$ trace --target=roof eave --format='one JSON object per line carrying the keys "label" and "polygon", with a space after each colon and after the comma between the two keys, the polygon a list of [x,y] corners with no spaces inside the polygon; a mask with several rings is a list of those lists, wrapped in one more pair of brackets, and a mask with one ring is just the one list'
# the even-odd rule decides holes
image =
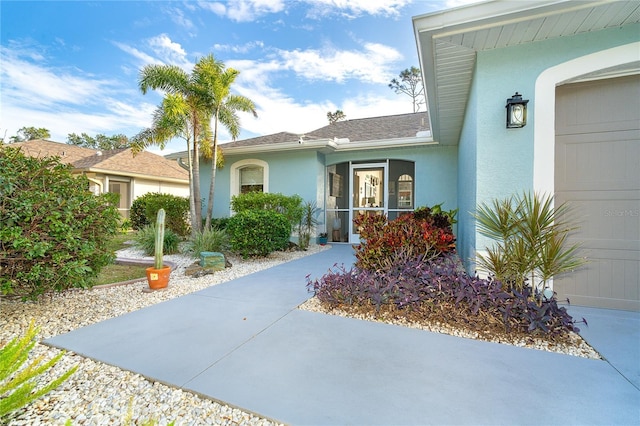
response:
{"label": "roof eave", "polygon": [[[582,9],[612,4],[616,4],[615,0],[587,0],[578,2],[567,0],[522,0],[517,2],[505,1],[488,1],[417,16],[412,18],[418,56],[427,98],[431,130],[435,139],[444,145],[457,144],[461,132],[464,113],[468,99],[475,59],[476,50],[462,45],[450,44],[441,40],[453,37],[472,33],[494,27],[523,22],[529,22],[537,18],[564,13],[578,12]],[[455,51],[457,56],[457,63],[465,65],[453,72],[446,68],[448,64],[439,62],[437,43],[446,45],[449,55]],[[438,75],[456,75],[461,85],[455,87],[450,84],[443,83],[444,89],[438,85]],[[455,98],[455,106],[447,101]],[[460,91],[466,92],[461,96]]]}
{"label": "roof eave", "polygon": [[128,172],[111,170],[109,169],[93,168],[74,168],[73,170],[78,172],[89,173],[95,173],[118,176],[160,181],[167,182],[175,183],[188,184],[189,182],[188,178],[184,179],[168,177]]}

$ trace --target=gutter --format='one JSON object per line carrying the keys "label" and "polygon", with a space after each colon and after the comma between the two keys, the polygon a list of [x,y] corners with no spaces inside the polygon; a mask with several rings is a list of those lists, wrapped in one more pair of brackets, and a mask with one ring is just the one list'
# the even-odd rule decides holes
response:
{"label": "gutter", "polygon": [[[418,132],[415,137],[409,137],[393,139],[358,141],[351,141],[347,138],[319,139],[304,140],[302,137],[299,141],[274,144],[254,145],[231,147],[227,147],[221,145],[224,155],[236,155],[303,150],[316,150],[326,154],[336,152],[343,152],[370,149],[378,149],[401,148],[431,145],[437,145],[440,143],[434,140],[430,131]],[[169,154],[165,158],[178,160],[179,165],[186,154],[185,151]]]}
{"label": "gutter", "polygon": [[127,172],[117,171],[110,169],[87,168],[89,169],[75,169],[82,172],[98,173],[108,175],[114,175],[118,176],[138,178],[152,180],[158,180],[166,182],[177,183],[188,183],[188,179],[183,179],[143,174]]}

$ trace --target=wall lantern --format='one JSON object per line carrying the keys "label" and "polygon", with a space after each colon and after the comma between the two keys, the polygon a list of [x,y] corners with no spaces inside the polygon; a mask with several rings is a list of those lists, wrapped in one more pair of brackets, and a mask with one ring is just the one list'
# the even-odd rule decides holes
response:
{"label": "wall lantern", "polygon": [[506,128],[521,128],[526,125],[527,113],[527,106],[528,100],[523,100],[521,96],[517,91],[511,98],[507,99],[506,110]]}

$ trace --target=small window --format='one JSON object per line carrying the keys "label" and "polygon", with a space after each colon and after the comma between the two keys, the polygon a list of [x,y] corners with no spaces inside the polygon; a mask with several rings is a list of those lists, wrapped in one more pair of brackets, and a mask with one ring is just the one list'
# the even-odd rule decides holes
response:
{"label": "small window", "polygon": [[241,168],[239,171],[240,177],[240,184],[239,193],[242,194],[252,192],[264,192],[264,168],[259,166],[249,166]]}
{"label": "small window", "polygon": [[409,208],[407,209],[413,208],[413,179],[409,174],[404,174],[399,177],[398,182],[398,208],[402,209]]}
{"label": "small window", "polygon": [[230,167],[230,195],[234,196],[245,193],[252,192],[269,192],[269,166],[267,162],[257,159],[246,159],[233,163]]}

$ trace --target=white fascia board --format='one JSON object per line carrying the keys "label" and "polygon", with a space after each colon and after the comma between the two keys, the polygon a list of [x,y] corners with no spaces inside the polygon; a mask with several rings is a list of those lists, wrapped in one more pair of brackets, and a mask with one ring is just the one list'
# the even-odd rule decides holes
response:
{"label": "white fascia board", "polygon": [[335,151],[348,151],[368,149],[386,149],[391,148],[412,147],[426,145],[437,145],[438,143],[430,136],[406,138],[379,140],[345,142],[338,142]]}
{"label": "white fascia board", "polygon": [[[261,153],[290,151],[297,150],[316,150],[325,153],[329,153],[339,151],[348,151],[368,149],[382,149],[406,147],[412,147],[424,145],[433,145],[438,144],[433,138],[430,132],[425,132],[424,136],[405,138],[379,140],[359,141],[349,141],[349,139],[334,139],[304,140],[302,143],[294,142],[236,147],[222,148],[225,155],[253,154]],[[186,158],[187,151],[168,154],[165,158],[172,159]]]}
{"label": "white fascia board", "polygon": [[[535,0],[507,1],[502,0],[496,1],[490,1],[480,2],[441,11],[416,16],[412,18],[415,32],[431,32],[436,33],[438,37],[454,35],[463,32],[468,32],[525,20],[532,20],[544,16],[574,10],[592,7],[612,2],[616,0],[586,0],[582,1],[560,0]],[[538,14],[532,11],[543,8]],[[506,19],[500,20],[503,15]]]}

